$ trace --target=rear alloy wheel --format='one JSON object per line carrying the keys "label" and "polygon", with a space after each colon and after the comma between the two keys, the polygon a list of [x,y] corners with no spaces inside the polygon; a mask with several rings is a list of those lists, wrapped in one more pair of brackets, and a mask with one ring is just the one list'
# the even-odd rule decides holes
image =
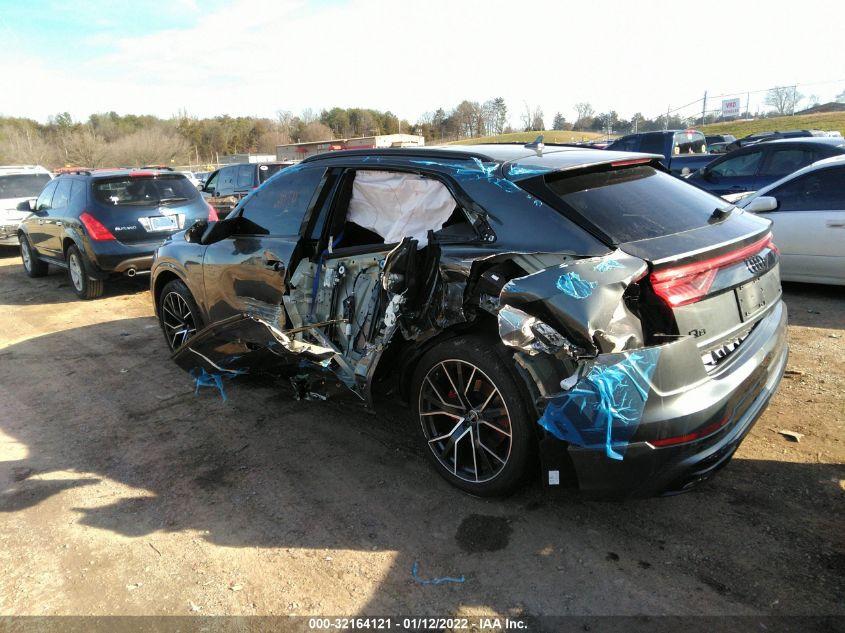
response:
{"label": "rear alloy wheel", "polygon": [[19,236],[20,249],[23,266],[26,273],[29,277],[40,277],[45,276],[48,272],[48,265],[44,262],[38,259],[36,254],[32,248],[26,235],[22,233]]}
{"label": "rear alloy wheel", "polygon": [[166,284],[162,291],[159,301],[159,319],[168,345],[171,351],[175,351],[196,334],[201,327],[201,321],[196,303],[186,285],[180,280],[173,280]]}
{"label": "rear alloy wheel", "polygon": [[428,453],[442,476],[461,489],[480,496],[504,495],[513,492],[523,481],[532,452],[534,440],[522,394],[518,388],[504,358],[486,341],[472,337],[456,339],[434,348],[423,357],[415,373],[415,403]]}
{"label": "rear alloy wheel", "polygon": [[92,278],[87,274],[84,259],[78,248],[74,244],[68,248],[66,259],[68,270],[68,276],[75,293],[81,298],[87,300],[99,297],[103,294],[104,289],[104,285],[102,280]]}

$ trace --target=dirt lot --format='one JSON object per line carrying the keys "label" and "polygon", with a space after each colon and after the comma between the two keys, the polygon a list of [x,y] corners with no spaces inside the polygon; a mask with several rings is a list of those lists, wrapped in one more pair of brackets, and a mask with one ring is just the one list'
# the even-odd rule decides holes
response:
{"label": "dirt lot", "polygon": [[[143,282],[115,283],[99,301],[78,302],[60,271],[40,280],[25,277],[14,249],[0,251],[0,494],[0,614],[480,614],[845,614],[845,551],[842,508],[845,483],[845,294],[839,289],[788,285],[785,290],[790,313],[791,370],[775,399],[732,461],[711,483],[683,496],[620,503],[587,501],[572,491],[550,498],[536,485],[505,501],[478,501],[451,488],[427,465],[404,409],[383,402],[372,415],[349,399],[297,403],[286,386],[240,378],[227,384],[228,403],[210,388],[195,395],[192,379],[170,362]],[[465,576],[463,584],[420,585],[410,575],[415,560],[421,577]],[[777,433],[781,428],[805,434],[798,444]]]}

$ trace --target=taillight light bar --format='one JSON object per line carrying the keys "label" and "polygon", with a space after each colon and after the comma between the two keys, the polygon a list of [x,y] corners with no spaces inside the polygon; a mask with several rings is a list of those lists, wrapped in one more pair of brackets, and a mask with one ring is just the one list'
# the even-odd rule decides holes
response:
{"label": "taillight light bar", "polygon": [[638,158],[634,159],[628,159],[616,161],[610,163],[611,167],[617,167],[647,164],[651,163],[655,159],[649,158]]}
{"label": "taillight light bar", "polygon": [[688,434],[655,440],[647,440],[648,443],[655,447],[662,447],[686,443],[712,435],[726,425],[729,421],[731,417],[727,416],[720,420]]}
{"label": "taillight light bar", "polygon": [[696,302],[706,296],[712,286],[719,269],[741,261],[767,247],[777,251],[772,242],[772,236],[770,232],[763,238],[742,248],[698,262],[675,267],[658,270],[651,273],[650,281],[655,294],[659,297],[670,307],[676,307]]}
{"label": "taillight light bar", "polygon": [[80,216],[80,220],[87,232],[90,238],[96,241],[107,241],[116,239],[109,229],[106,227],[98,220],[87,212],[83,212]]}

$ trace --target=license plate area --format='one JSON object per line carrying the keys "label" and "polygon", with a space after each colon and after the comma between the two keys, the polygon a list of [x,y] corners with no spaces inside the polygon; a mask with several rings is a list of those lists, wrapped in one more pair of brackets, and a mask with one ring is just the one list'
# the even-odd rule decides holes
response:
{"label": "license plate area", "polygon": [[167,215],[163,216],[153,216],[147,218],[150,226],[150,230],[155,231],[174,230],[178,228],[178,221],[176,215]]}
{"label": "license plate area", "polygon": [[741,286],[737,287],[735,291],[738,303],[740,315],[743,322],[750,320],[769,306],[781,295],[781,289],[778,268],[776,267],[765,274]]}

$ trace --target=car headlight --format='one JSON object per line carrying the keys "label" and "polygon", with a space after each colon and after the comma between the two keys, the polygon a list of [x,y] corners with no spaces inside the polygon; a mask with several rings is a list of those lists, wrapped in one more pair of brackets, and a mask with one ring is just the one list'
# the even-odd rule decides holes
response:
{"label": "car headlight", "polygon": [[540,352],[556,355],[562,351],[572,356],[577,355],[578,349],[561,334],[551,326],[536,317],[532,316],[517,308],[505,305],[498,312],[498,324],[500,337],[505,345],[518,349],[534,356]]}

